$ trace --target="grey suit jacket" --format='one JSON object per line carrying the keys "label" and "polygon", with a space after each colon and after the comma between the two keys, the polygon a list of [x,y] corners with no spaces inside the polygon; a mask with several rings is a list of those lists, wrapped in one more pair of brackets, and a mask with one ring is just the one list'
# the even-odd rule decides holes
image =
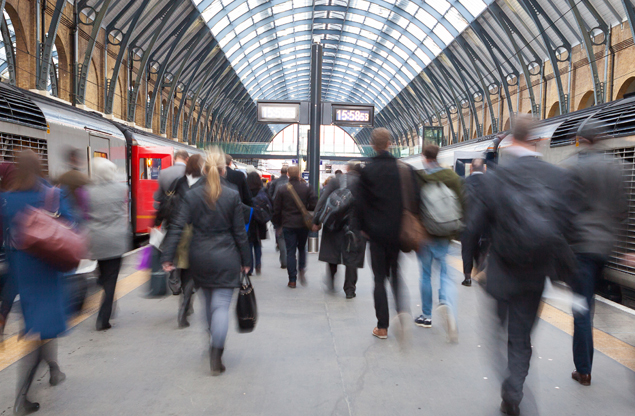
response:
{"label": "grey suit jacket", "polygon": [[180,162],[176,164],[161,171],[158,178],[159,186],[157,190],[154,195],[155,204],[154,205],[155,209],[158,209],[159,203],[163,194],[169,190],[171,185],[177,180],[185,175],[186,165]]}

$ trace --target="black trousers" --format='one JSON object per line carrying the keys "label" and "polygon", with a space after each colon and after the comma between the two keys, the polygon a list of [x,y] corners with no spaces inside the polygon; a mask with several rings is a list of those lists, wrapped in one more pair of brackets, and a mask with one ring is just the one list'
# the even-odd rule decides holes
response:
{"label": "black trousers", "polygon": [[[357,279],[358,281],[358,275],[357,268],[353,266],[345,266],[345,278],[343,287],[344,291],[347,295],[351,295],[355,294]],[[330,275],[331,279],[334,280],[337,270],[338,265],[329,263],[329,267]]]}
{"label": "black trousers", "polygon": [[468,245],[466,242],[462,241],[462,259],[463,263],[464,275],[471,274],[475,264],[479,272],[483,269],[483,265],[489,249],[489,240],[485,239],[479,239],[478,243],[474,244],[474,252],[470,254],[467,249]]}
{"label": "black trousers", "polygon": [[101,305],[97,319],[98,324],[104,325],[108,324],[112,313],[112,310],[116,285],[122,261],[122,257],[119,257],[111,259],[103,260],[98,260],[98,264],[100,275],[98,282],[103,288],[104,292]]}
{"label": "black trousers", "polygon": [[407,310],[406,304],[407,302],[403,292],[405,288],[399,276],[399,272],[398,261],[400,249],[398,244],[387,244],[371,241],[370,246],[371,264],[374,276],[375,285],[374,290],[374,300],[376,312],[376,316],[378,321],[377,326],[380,329],[387,329],[389,325],[389,309],[386,289],[384,280],[389,279],[392,289],[395,301],[397,312],[399,313]]}
{"label": "black trousers", "polygon": [[503,381],[502,392],[502,398],[509,403],[519,404],[523,397],[523,385],[529,369],[532,352],[530,335],[536,320],[542,296],[542,292],[525,292],[511,297],[505,301],[499,300],[497,304],[497,311],[501,325],[507,324],[508,341],[507,346],[508,363],[507,368],[507,378]]}

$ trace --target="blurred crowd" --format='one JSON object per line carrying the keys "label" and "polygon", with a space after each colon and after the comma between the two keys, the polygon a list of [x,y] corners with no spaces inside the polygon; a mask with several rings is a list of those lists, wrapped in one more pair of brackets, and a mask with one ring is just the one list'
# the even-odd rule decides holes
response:
{"label": "blurred crowd", "polygon": [[[288,289],[307,282],[307,240],[321,232],[319,260],[327,264],[326,290],[335,292],[339,264],[344,266],[343,291],[349,302],[355,298],[359,269],[364,267],[367,245],[374,281],[374,301],[377,323],[370,333],[379,339],[388,339],[390,326],[399,340],[404,340],[412,327],[430,328],[433,324],[432,264],[438,264],[439,287],[435,318],[445,330],[448,342],[459,343],[458,285],[449,274],[446,260],[452,240],[460,240],[465,288],[477,281],[491,299],[492,340],[500,339],[493,365],[500,367],[502,379],[501,413],[518,416],[532,353],[531,333],[537,319],[546,278],[563,283],[582,301],[574,308],[573,379],[584,386],[590,386],[593,360],[593,307],[595,290],[629,211],[622,163],[606,155],[602,148],[603,124],[592,120],[578,130],[577,151],[559,167],[543,161],[532,140],[532,119],[517,117],[510,142],[495,160],[472,159],[469,176],[464,179],[437,161],[440,148],[428,144],[422,151],[423,169],[416,170],[390,155],[391,133],[383,128],[374,129],[371,139],[376,155],[365,163],[350,162],[316,190],[303,180],[298,166],[282,167],[280,177],[266,183],[255,170],[246,174],[234,168],[232,158],[215,148],[200,156],[177,151],[173,166],[160,171],[155,199],[156,217],[151,284],[181,296],[176,316],[179,328],[188,328],[194,292],[200,292],[210,336],[209,347],[210,370],[214,376],[226,371],[222,360],[228,329],[230,304],[236,288],[244,287],[250,276],[262,274],[262,241],[267,239],[271,221],[281,269],[286,269]],[[115,289],[123,258],[132,241],[128,218],[128,186],[117,178],[116,166],[106,159],[93,158],[90,178],[83,171],[77,150],[68,151],[69,171],[52,182],[44,178],[38,156],[29,150],[19,153],[16,164],[0,164],[4,253],[8,267],[3,276],[0,311],[0,334],[17,293],[24,318],[24,334],[36,337],[39,348],[24,361],[14,412],[27,415],[40,407],[26,398],[40,361],[49,364],[51,386],[66,379],[57,362],[55,339],[65,332],[72,298],[82,296],[78,283],[68,284],[74,270],[65,270],[14,242],[16,234],[24,233],[14,218],[30,210],[46,210],[69,225],[87,243],[84,258],[96,259],[103,296],[96,322],[96,330],[111,329]],[[399,264],[400,252],[415,252],[420,266],[421,310],[413,318]],[[391,322],[386,282],[391,285],[397,315]]]}

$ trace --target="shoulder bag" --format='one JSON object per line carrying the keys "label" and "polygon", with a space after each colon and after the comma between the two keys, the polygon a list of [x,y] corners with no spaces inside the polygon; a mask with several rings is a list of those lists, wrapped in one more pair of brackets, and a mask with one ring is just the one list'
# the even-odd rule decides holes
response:
{"label": "shoulder bag", "polygon": [[427,233],[421,222],[417,212],[413,191],[412,176],[410,167],[401,162],[397,162],[399,172],[403,205],[400,232],[400,250],[406,253],[418,250],[421,243],[428,238]]}
{"label": "shoulder bag", "polygon": [[61,218],[59,212],[59,205],[60,191],[55,188],[45,188],[45,201],[43,207],[39,208],[28,207],[14,217],[12,237],[15,248],[26,252],[47,262],[57,269],[65,272],[75,269],[84,255],[87,244],[85,237],[73,229],[73,224]]}
{"label": "shoulder bag", "polygon": [[303,219],[304,225],[311,231],[313,224],[313,214],[309,213],[306,207],[296,192],[291,183],[287,183],[286,187],[289,192],[293,198],[298,208],[301,212]]}
{"label": "shoulder bag", "polygon": [[241,276],[241,281],[236,306],[236,312],[239,332],[247,333],[253,331],[255,328],[258,316],[256,299],[254,289],[248,276],[244,272]]}

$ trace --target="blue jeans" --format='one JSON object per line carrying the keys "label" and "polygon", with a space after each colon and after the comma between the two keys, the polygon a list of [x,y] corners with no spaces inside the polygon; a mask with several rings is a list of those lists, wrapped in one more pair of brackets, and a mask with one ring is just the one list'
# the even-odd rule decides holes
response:
{"label": "blue jeans", "polygon": [[432,264],[433,260],[439,261],[440,271],[439,303],[443,303],[448,305],[456,318],[456,283],[448,276],[446,258],[449,247],[449,239],[434,238],[427,244],[422,246],[418,253],[418,258],[421,265],[422,274],[420,282],[420,286],[422,306],[422,313],[425,318],[431,319],[433,301],[432,296],[432,287],[431,280]]}
{"label": "blue jeans", "polygon": [[594,296],[596,284],[601,277],[602,271],[607,259],[602,256],[590,254],[577,254],[578,266],[578,277],[572,285],[573,292],[584,297],[587,300],[588,310],[582,312],[578,310],[573,310],[574,322],[573,347],[573,353],[574,363],[577,371],[582,374],[591,374],[594,348],[593,341],[593,325],[592,321],[594,308]]}
{"label": "blue jeans", "polygon": [[249,271],[249,274],[253,274],[254,268],[261,268],[262,248],[261,242],[251,242],[250,244],[250,248],[252,255],[252,265]]}
{"label": "blue jeans", "polygon": [[207,321],[210,334],[210,345],[215,348],[224,348],[228,330],[229,311],[234,289],[228,288],[207,288],[203,287],[202,290],[205,304]]}
{"label": "blue jeans", "polygon": [[[298,266],[300,271],[306,269],[306,257],[307,259],[306,247],[309,231],[307,228],[283,228],[283,231],[287,254],[287,269],[289,278],[289,282],[296,282],[297,278]],[[296,248],[298,253],[299,266],[296,262]]]}

